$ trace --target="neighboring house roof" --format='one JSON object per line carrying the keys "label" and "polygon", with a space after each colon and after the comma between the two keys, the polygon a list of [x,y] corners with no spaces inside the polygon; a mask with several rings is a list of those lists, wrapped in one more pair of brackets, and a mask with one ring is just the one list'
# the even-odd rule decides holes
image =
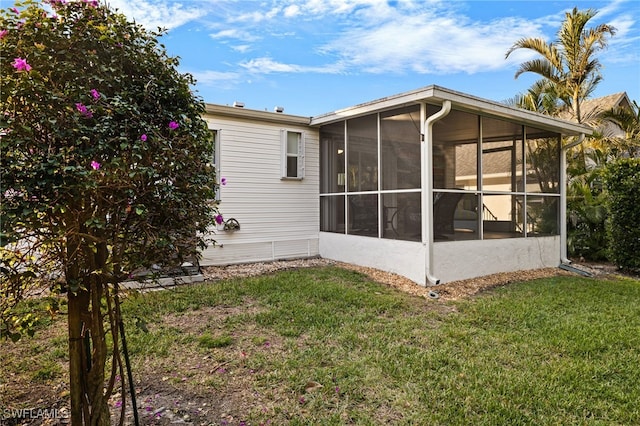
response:
{"label": "neighboring house roof", "polygon": [[[600,97],[584,100],[581,105],[581,115],[583,123],[590,123],[594,128],[594,130],[606,137],[619,137],[624,136],[624,131],[612,122],[603,122],[597,119],[598,115],[605,111],[615,108],[632,108],[632,104],[625,91]],[[572,110],[566,109],[557,115],[564,120],[576,121]]]}
{"label": "neighboring house roof", "polygon": [[[458,176],[475,176],[477,173],[477,160],[476,145],[461,145],[457,147],[459,151],[456,156],[456,172]],[[491,153],[492,157],[491,161],[483,161],[483,175],[507,174],[511,172],[512,162],[512,156],[511,151],[499,151]],[[520,172],[523,166],[517,165]]]}
{"label": "neighboring house roof", "polygon": [[581,105],[582,113],[584,117],[589,117],[607,110],[618,107],[631,108],[631,102],[625,91],[597,98],[589,99],[585,100]]}
{"label": "neighboring house roof", "polygon": [[596,119],[596,129],[603,137],[625,137],[625,132],[616,124],[609,121],[598,121],[597,116],[603,112],[615,108],[624,108],[631,109],[631,102],[625,92],[620,92],[602,97],[585,100],[581,105],[584,122]]}

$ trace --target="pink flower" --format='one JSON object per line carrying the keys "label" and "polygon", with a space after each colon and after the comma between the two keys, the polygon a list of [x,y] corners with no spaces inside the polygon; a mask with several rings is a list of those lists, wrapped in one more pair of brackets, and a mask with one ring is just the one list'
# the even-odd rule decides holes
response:
{"label": "pink flower", "polygon": [[222,224],[224,221],[223,216],[220,214],[219,214],[215,216],[215,222],[218,224]]}
{"label": "pink flower", "polygon": [[4,38],[5,35],[8,34],[8,30],[0,30],[0,39]]}
{"label": "pink flower", "polygon": [[174,130],[178,128],[179,126],[180,125],[176,122],[174,121],[170,121],[168,125],[170,129]]}
{"label": "pink flower", "polygon": [[33,68],[27,63],[26,59],[20,58],[15,58],[13,63],[12,64],[14,68],[18,71],[24,71],[28,72]]}
{"label": "pink flower", "polygon": [[99,92],[95,89],[91,89],[90,92],[90,93],[94,100],[98,100],[101,96]]}
{"label": "pink flower", "polygon": [[226,185],[227,181],[228,180],[224,177],[222,177],[221,180],[221,185],[224,186]]}
{"label": "pink flower", "polygon": [[118,408],[122,406],[122,402],[123,401],[119,400],[114,403],[114,407]]}
{"label": "pink flower", "polygon": [[142,134],[140,137],[140,140],[144,142],[148,141],[147,140],[147,136],[146,134]]}
{"label": "pink flower", "polygon": [[90,163],[91,167],[95,170],[99,170],[101,166],[101,164],[95,160]]}
{"label": "pink flower", "polygon": [[84,104],[80,103],[76,103],[75,105],[77,110],[84,116],[87,118],[92,118],[93,116],[92,112],[88,110],[88,109]]}
{"label": "pink flower", "polygon": [[20,11],[15,7],[11,8],[10,10],[16,14],[20,14]]}

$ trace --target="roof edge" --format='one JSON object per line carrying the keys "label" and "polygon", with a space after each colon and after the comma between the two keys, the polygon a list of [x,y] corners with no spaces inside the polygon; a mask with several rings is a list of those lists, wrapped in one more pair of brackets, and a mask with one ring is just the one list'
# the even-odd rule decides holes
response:
{"label": "roof edge", "polygon": [[265,111],[222,105],[206,103],[205,106],[205,116],[223,116],[248,119],[257,120],[275,123],[295,125],[310,125],[311,117],[300,116],[275,112]]}
{"label": "roof edge", "polygon": [[453,107],[461,110],[470,111],[503,118],[516,119],[526,124],[538,126],[567,135],[576,136],[581,134],[590,135],[594,132],[590,127],[573,122],[564,120],[539,113],[509,106],[498,102],[481,98],[435,85],[431,85],[422,88],[382,98],[311,118],[310,125],[316,126],[383,110],[421,102],[431,102],[439,104],[446,100],[452,101]]}

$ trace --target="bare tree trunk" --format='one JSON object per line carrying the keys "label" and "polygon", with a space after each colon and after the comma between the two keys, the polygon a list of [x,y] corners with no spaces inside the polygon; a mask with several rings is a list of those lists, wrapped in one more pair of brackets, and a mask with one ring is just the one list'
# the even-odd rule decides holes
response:
{"label": "bare tree trunk", "polygon": [[91,367],[87,372],[87,388],[88,398],[91,408],[91,415],[90,424],[93,426],[110,426],[110,413],[108,408],[107,399],[104,393],[105,381],[105,367],[107,356],[107,349],[101,304],[103,293],[103,281],[98,275],[91,280],[91,308],[90,315],[92,350],[91,358],[92,360]]}
{"label": "bare tree trunk", "polygon": [[70,384],[71,414],[71,425],[83,425],[83,369],[83,354],[82,321],[81,316],[83,299],[78,293],[74,294],[70,289],[68,292],[68,322],[69,344],[69,362]]}
{"label": "bare tree trunk", "polygon": [[[67,248],[67,268],[65,272],[68,301],[68,320],[69,354],[70,390],[71,408],[71,425],[82,425],[84,416],[84,399],[83,348],[83,312],[87,312],[88,304],[87,292],[82,290],[79,281],[80,269],[78,259],[79,242],[77,238],[69,237]],[[73,223],[73,217],[69,217],[69,222]]]}
{"label": "bare tree trunk", "polygon": [[96,265],[103,265],[106,258],[106,246],[101,244],[95,258],[92,252],[85,247],[85,256],[80,255],[80,245],[76,241],[67,248],[75,261],[71,262],[66,274],[67,278],[69,311],[68,318],[71,411],[71,425],[110,426],[110,412],[108,406],[108,395],[105,395],[105,367],[107,356],[107,348],[102,307],[102,300],[106,286],[104,278],[98,273],[85,278],[81,286],[80,275],[79,258],[88,261],[87,270],[96,271]]}

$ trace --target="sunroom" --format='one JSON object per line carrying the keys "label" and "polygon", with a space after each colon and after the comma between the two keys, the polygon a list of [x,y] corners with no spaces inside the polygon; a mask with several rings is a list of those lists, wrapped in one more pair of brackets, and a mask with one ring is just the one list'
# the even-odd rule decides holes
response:
{"label": "sunroom", "polygon": [[590,128],[434,86],[424,88],[312,118],[311,125],[319,128],[320,170],[320,253],[322,257],[383,269],[403,275],[423,285],[436,284],[493,273],[556,266],[566,260],[564,156],[563,137],[572,137],[575,143],[591,132]]}

